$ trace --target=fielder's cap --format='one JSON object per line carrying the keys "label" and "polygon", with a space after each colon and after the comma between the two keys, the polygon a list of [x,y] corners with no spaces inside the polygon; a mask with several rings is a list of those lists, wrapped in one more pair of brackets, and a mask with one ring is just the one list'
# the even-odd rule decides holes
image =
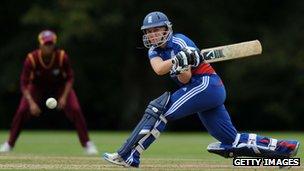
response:
{"label": "fielder's cap", "polygon": [[38,36],[38,40],[41,45],[44,45],[48,43],[52,43],[55,44],[57,40],[57,35],[52,31],[48,30],[44,30],[40,32]]}

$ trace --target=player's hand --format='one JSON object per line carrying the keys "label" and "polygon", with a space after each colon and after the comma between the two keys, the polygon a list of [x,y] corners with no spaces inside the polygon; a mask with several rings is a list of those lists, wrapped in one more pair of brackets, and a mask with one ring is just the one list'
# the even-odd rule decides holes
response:
{"label": "player's hand", "polygon": [[39,116],[41,112],[41,110],[38,105],[34,102],[33,101],[29,103],[30,110],[30,114],[34,116]]}
{"label": "player's hand", "polygon": [[62,96],[62,97],[59,98],[58,104],[57,108],[60,109],[60,110],[65,108],[66,104],[67,98]]}
{"label": "player's hand", "polygon": [[189,66],[187,56],[185,52],[183,51],[181,51],[177,53],[175,57],[173,57],[172,62],[173,66],[172,64],[172,67],[170,71],[170,75],[171,74],[177,75],[183,72],[188,70],[189,68]]}
{"label": "player's hand", "polygon": [[197,49],[183,48],[182,50],[185,54],[187,59],[187,63],[192,66],[195,67],[196,67],[202,62],[204,61],[201,61],[201,56],[199,50]]}

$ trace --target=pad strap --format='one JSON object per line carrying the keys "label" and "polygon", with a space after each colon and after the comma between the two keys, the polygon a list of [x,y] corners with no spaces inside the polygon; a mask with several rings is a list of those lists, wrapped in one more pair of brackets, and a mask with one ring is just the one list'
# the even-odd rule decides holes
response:
{"label": "pad strap", "polygon": [[164,115],[161,114],[159,117],[161,121],[163,121],[166,125],[167,121],[167,120]]}
{"label": "pad strap", "polygon": [[160,119],[154,124],[156,125],[154,125],[152,130],[144,129],[146,130],[141,130],[140,133],[147,134],[142,138],[140,139],[136,147],[135,146],[135,150],[137,150],[140,155],[145,149],[146,151],[146,149],[143,144],[145,143],[145,141],[152,135],[156,140],[160,135],[160,127],[159,129],[160,124],[164,124],[164,126],[167,122],[167,119],[162,115],[160,115]]}
{"label": "pad strap", "polygon": [[270,142],[268,147],[269,147],[270,150],[275,151],[275,148],[276,150],[278,140],[276,139],[270,138]]}
{"label": "pad strap", "polygon": [[269,142],[268,146],[263,146],[257,145],[257,134],[248,134],[248,138],[247,143],[244,143],[240,142],[241,136],[242,135],[238,133],[236,136],[235,140],[232,145],[233,148],[239,148],[247,146],[247,147],[252,149],[256,154],[261,154],[260,150],[259,149],[275,151],[275,148],[276,150],[278,140],[273,138],[269,138],[270,142]]}
{"label": "pad strap", "polygon": [[143,146],[142,146],[140,142],[135,148],[135,151],[136,149],[139,153],[140,154],[145,150]]}
{"label": "pad strap", "polygon": [[256,154],[260,154],[261,153],[258,148],[257,145],[256,141],[257,135],[258,134],[249,134],[248,138],[248,142],[247,143],[249,148],[252,148]]}

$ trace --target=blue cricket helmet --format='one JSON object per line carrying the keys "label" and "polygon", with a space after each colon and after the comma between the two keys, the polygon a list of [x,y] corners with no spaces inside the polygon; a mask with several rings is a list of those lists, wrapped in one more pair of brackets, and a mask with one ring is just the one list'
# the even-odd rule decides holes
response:
{"label": "blue cricket helmet", "polygon": [[[173,32],[172,29],[172,25],[168,18],[164,13],[157,11],[149,13],[144,19],[141,28],[141,29],[144,33],[143,38],[143,42],[145,46],[145,47],[149,48],[153,46],[153,47],[157,47],[161,46],[167,42],[172,36]],[[146,33],[146,30],[151,28],[155,28],[158,27],[165,27],[168,29],[162,33],[161,32],[161,36],[157,37],[155,37],[153,41],[150,40],[152,39],[148,37],[149,33]]]}
{"label": "blue cricket helmet", "polygon": [[143,24],[141,28],[141,30],[149,29],[149,28],[165,26],[170,27],[172,26],[171,23],[168,18],[164,13],[157,11],[156,12],[152,12],[147,15],[146,16],[144,19]]}

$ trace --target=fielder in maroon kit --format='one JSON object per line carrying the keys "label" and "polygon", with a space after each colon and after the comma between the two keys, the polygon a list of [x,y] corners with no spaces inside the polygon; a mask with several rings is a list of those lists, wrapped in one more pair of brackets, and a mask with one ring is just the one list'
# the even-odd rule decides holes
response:
{"label": "fielder in maroon kit", "polygon": [[87,154],[98,154],[97,150],[94,144],[89,139],[87,127],[77,97],[73,88],[73,79],[74,81],[73,71],[70,64],[68,56],[64,50],[56,48],[57,37],[55,33],[49,30],[45,30],[40,33],[38,37],[40,48],[33,51],[28,54],[25,60],[20,80],[22,95],[23,93],[20,104],[14,117],[11,127],[9,139],[0,148],[0,152],[8,152],[12,150],[21,131],[23,124],[32,117],[36,117],[40,115],[42,111],[41,110],[47,98],[52,97],[56,98],[58,101],[57,109],[62,110],[71,122],[73,122],[75,126],[82,146]]}

